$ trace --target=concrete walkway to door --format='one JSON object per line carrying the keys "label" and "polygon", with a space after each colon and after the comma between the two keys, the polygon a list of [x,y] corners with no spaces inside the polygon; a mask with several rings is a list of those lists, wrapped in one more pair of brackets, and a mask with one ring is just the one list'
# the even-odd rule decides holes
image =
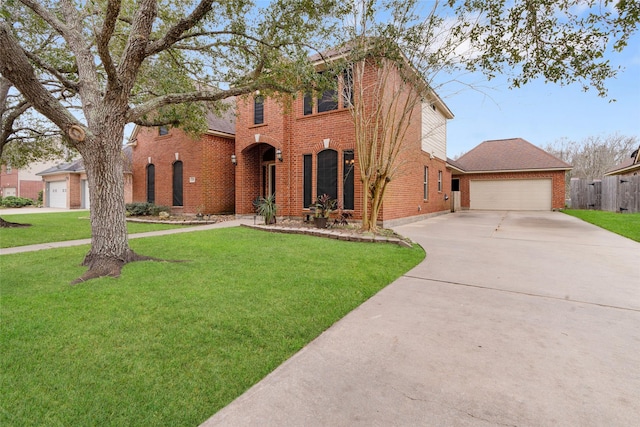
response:
{"label": "concrete walkway to door", "polygon": [[419,243],[428,251],[426,260],[345,317],[251,389],[205,422],[204,426],[584,426],[640,426],[640,244],[557,212],[460,212],[396,228]]}

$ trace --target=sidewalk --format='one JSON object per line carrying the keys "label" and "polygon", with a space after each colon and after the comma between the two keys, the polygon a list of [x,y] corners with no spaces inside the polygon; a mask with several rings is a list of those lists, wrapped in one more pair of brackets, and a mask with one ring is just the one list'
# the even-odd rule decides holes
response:
{"label": "sidewalk", "polygon": [[[237,220],[226,221],[213,224],[203,225],[165,230],[131,234],[129,235],[129,239],[143,238],[198,231],[239,226],[243,224],[252,224],[253,220],[243,219],[235,219]],[[83,245],[87,245],[91,243],[91,238],[85,239],[57,242],[53,242],[0,249],[0,256],[3,255],[20,253],[36,251],[56,248],[69,247]]]}

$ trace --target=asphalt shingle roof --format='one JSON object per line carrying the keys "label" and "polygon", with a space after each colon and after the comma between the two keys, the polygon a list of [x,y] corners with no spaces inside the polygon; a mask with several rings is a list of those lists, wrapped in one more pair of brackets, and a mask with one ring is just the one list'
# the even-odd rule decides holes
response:
{"label": "asphalt shingle roof", "polygon": [[207,117],[207,125],[209,130],[235,135],[236,126],[235,103],[236,99],[233,97],[222,101],[230,106],[228,109],[219,115],[212,112],[208,112]]}
{"label": "asphalt shingle roof", "polygon": [[453,164],[468,172],[479,171],[492,171],[525,170],[540,169],[544,170],[551,169],[572,169],[570,165],[538,147],[521,138],[514,138],[510,139],[494,140],[485,141],[456,160]]}

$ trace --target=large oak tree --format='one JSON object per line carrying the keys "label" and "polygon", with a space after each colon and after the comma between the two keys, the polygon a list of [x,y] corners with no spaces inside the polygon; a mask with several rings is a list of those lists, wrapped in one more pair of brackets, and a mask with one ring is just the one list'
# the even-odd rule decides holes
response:
{"label": "large oak tree", "polygon": [[[81,154],[87,173],[91,203],[92,245],[83,262],[89,269],[78,281],[101,276],[118,276],[125,263],[145,258],[131,251],[127,240],[121,149],[126,124],[182,126],[195,132],[204,126],[204,110],[224,109],[223,99],[259,91],[266,93],[289,93],[298,90],[302,76],[313,71],[307,59],[311,46],[321,46],[329,40],[331,18],[337,15],[334,0],[273,0],[262,8],[247,0],[74,0],[8,0],[1,5],[0,40],[0,73],[19,93],[24,102],[16,111],[31,109],[56,127],[64,137],[64,143]],[[4,142],[11,136],[3,135]]]}

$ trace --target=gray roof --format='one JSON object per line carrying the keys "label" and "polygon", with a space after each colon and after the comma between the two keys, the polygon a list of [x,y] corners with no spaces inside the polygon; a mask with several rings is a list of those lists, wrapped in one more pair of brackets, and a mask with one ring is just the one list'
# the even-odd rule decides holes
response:
{"label": "gray roof", "polygon": [[71,162],[58,164],[43,171],[36,174],[36,175],[43,176],[56,174],[61,173],[80,173],[85,171],[83,161],[82,159],[78,159]]}
{"label": "gray roof", "polygon": [[521,138],[484,141],[476,147],[462,156],[454,162],[449,163],[467,172],[492,171],[535,170],[565,170],[572,169],[570,165],[538,147]]}
{"label": "gray roof", "polygon": [[[36,175],[41,176],[53,175],[63,173],[81,173],[85,172],[84,164],[82,159],[77,159],[71,162],[63,163],[56,165],[36,174]],[[123,169],[124,173],[132,173],[132,148],[129,146],[125,146],[122,151],[123,159]]]}
{"label": "gray roof", "polygon": [[235,108],[235,97],[224,100],[223,102],[228,104],[231,106],[219,115],[211,111],[207,113],[207,125],[209,130],[228,134],[235,135],[236,121]]}

